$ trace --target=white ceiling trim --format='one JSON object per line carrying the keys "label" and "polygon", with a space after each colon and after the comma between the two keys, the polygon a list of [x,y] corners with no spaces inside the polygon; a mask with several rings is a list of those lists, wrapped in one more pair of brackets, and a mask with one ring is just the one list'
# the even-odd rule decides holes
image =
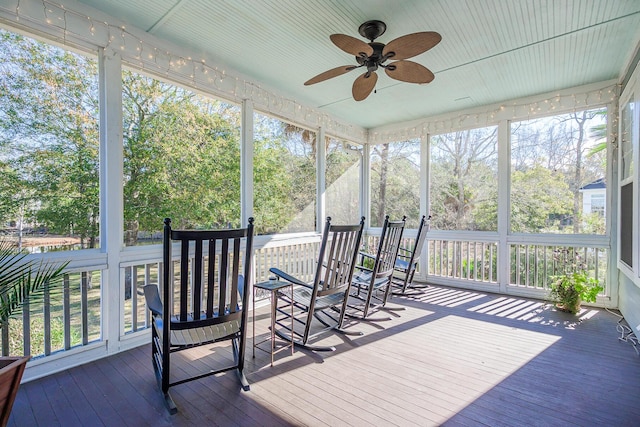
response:
{"label": "white ceiling trim", "polygon": [[620,86],[616,80],[609,81],[580,86],[503,102],[490,105],[382,127],[369,129],[368,144],[377,144],[417,139],[433,135],[469,129],[496,125],[502,120],[527,120],[557,114],[597,107],[617,103],[620,93]]}

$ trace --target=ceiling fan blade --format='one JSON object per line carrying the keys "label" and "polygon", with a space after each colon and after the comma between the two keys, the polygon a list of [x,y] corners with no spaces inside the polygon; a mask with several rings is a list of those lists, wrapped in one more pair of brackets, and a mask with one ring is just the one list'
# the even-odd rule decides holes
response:
{"label": "ceiling fan blade", "polygon": [[440,34],[436,32],[419,32],[406,35],[395,39],[390,42],[384,47],[382,52],[383,56],[387,55],[393,52],[395,54],[389,59],[398,60],[407,59],[422,53],[430,49],[439,43],[442,38]]}
{"label": "ceiling fan blade", "polygon": [[341,66],[324,72],[310,79],[303,84],[306,85],[310,85],[321,82],[326,80],[346,73],[358,67],[354,66]]}
{"label": "ceiling fan blade", "polygon": [[417,83],[419,84],[431,82],[435,76],[429,69],[416,62],[401,60],[390,63],[385,69],[386,74],[390,77],[397,80],[412,83]]}
{"label": "ceiling fan blade", "polygon": [[[355,80],[352,88],[352,92],[353,98],[357,101],[365,100],[368,96],[374,88],[378,78],[377,74],[374,72],[366,72],[361,75]],[[369,75],[367,78],[367,73]]]}
{"label": "ceiling fan blade", "polygon": [[330,37],[331,41],[338,47],[347,53],[351,54],[355,56],[360,56],[361,53],[365,54],[367,57],[373,54],[373,48],[363,41],[347,35],[341,34],[331,34]]}

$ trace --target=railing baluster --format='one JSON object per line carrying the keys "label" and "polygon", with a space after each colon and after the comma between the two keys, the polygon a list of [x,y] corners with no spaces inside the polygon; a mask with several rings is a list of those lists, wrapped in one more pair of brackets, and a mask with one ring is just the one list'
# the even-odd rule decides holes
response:
{"label": "railing baluster", "polygon": [[[477,252],[478,242],[474,242],[473,258],[474,260],[474,271],[473,278],[476,282],[478,279],[478,270],[484,268],[484,264],[480,260],[480,268],[478,268],[478,254]],[[481,274],[482,276],[482,272],[481,270]]]}
{"label": "railing baluster", "polygon": [[133,266],[131,270],[131,295],[132,317],[132,331],[138,331],[138,314],[137,291],[137,266]]}
{"label": "railing baluster", "polygon": [[516,269],[515,270],[515,281],[516,285],[520,286],[521,284],[521,278],[520,274],[521,266],[520,261],[521,263],[521,247],[519,244],[515,246],[514,250],[515,261],[514,261]]}
{"label": "railing baluster", "polygon": [[449,241],[445,241],[445,257],[444,264],[446,268],[445,273],[446,276],[449,276],[454,277],[453,272],[453,267],[451,263],[451,258],[452,260],[453,255],[451,251],[451,242]]}
{"label": "railing baluster", "polygon": [[50,290],[47,283],[44,290],[43,303],[44,339],[44,355],[46,356],[51,354],[51,311]]}
{"label": "railing baluster", "polygon": [[463,246],[464,248],[463,242],[457,240],[456,245],[457,250],[456,254],[458,263],[456,264],[458,269],[459,275],[458,277],[462,279],[464,275],[464,268],[463,263],[464,259],[463,254]]}
{"label": "railing baluster", "polygon": [[31,346],[30,323],[30,307],[29,302],[30,301],[26,300],[23,305],[22,320],[23,318],[23,341],[24,339],[23,348],[23,355],[26,356],[31,355]]}
{"label": "railing baluster", "polygon": [[88,344],[88,295],[87,276],[87,272],[83,271],[81,274],[81,314],[82,342],[83,346]]}
{"label": "railing baluster", "polygon": [[599,281],[599,257],[600,259],[599,252],[599,251],[596,247],[595,252],[595,262],[594,260],[595,266],[594,268],[595,272],[595,279]]}
{"label": "railing baluster", "polygon": [[71,323],[70,282],[70,278],[69,274],[64,274],[63,279],[63,312],[64,334],[64,350],[69,350],[71,347]]}
{"label": "railing baluster", "polygon": [[471,279],[471,252],[470,248],[471,242],[467,241],[465,247],[466,245],[466,255],[465,257],[467,261],[466,275],[465,279]]}
{"label": "railing baluster", "polygon": [[538,269],[537,260],[538,259],[537,254],[539,249],[539,245],[534,244],[530,246],[530,262],[529,267],[530,287],[537,288],[538,279],[537,274]]}
{"label": "railing baluster", "polygon": [[529,287],[530,283],[529,272],[529,268],[528,270],[530,259],[529,261],[530,249],[530,245],[526,244],[522,246],[522,254],[521,263],[522,261],[521,270],[521,280],[524,287]]}
{"label": "railing baluster", "polygon": [[10,320],[1,328],[2,342],[2,356],[8,356],[10,351],[9,344],[9,324]]}
{"label": "railing baluster", "polygon": [[497,243],[495,244],[491,244],[491,250],[490,254],[492,266],[491,271],[491,282],[495,282],[497,283],[499,277],[498,274],[499,268],[500,266],[498,262],[498,247]]}
{"label": "railing baluster", "polygon": [[[151,280],[151,265],[153,264],[146,264],[145,267],[144,284],[145,286],[150,284]],[[144,312],[145,310],[144,322],[145,322],[144,326],[147,327],[150,325],[150,315],[149,310],[146,309],[146,305],[145,303]]]}

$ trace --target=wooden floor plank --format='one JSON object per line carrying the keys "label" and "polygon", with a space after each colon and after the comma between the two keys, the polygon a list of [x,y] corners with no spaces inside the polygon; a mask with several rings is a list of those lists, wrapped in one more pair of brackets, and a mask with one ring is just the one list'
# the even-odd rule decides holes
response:
{"label": "wooden floor plank", "polygon": [[52,403],[45,391],[51,383],[55,383],[55,381],[50,378],[46,378],[29,387],[25,390],[29,400],[29,402],[33,407],[33,412],[36,424],[41,425],[60,426],[62,421],[57,419],[55,412],[51,404]]}
{"label": "wooden floor plank", "polygon": [[101,376],[96,374],[98,370],[96,366],[97,361],[92,363],[86,364],[70,370],[69,371],[72,375],[77,386],[82,392],[87,403],[92,406],[97,415],[96,422],[100,422],[106,426],[118,426],[126,425],[125,421],[122,417],[117,408],[114,408],[105,397],[105,392],[103,391],[104,383],[109,381]]}
{"label": "wooden floor plank", "polygon": [[[410,297],[393,297],[390,305],[407,309],[390,314],[391,320],[383,322],[349,322],[349,329],[364,332],[362,336],[327,335],[319,342],[337,347],[335,352],[317,353],[297,349],[293,356],[285,352],[278,353],[273,368],[268,354],[259,351],[251,358],[251,339],[247,342],[246,375],[252,387],[248,392],[241,391],[237,377],[233,371],[173,387],[171,391],[180,411],[174,416],[167,412],[153,372],[148,345],[21,385],[9,426],[93,425],[214,426],[348,426],[393,425],[500,426],[527,425],[563,426],[582,425],[640,425],[640,359],[629,344],[619,342],[616,329],[617,315],[605,310],[586,308],[578,317],[559,312],[540,301],[432,286]],[[228,345],[191,349],[172,369],[176,376],[206,369],[216,355],[232,356]],[[263,307],[257,318],[256,330],[262,339],[268,332],[268,318]]]}
{"label": "wooden floor plank", "polygon": [[79,425],[88,425],[92,423],[97,427],[104,425],[99,421],[99,417],[93,407],[88,401],[76,383],[69,371],[64,371],[51,376],[55,377],[60,387],[60,392],[66,396],[69,403],[69,406],[79,419]]}
{"label": "wooden floor plank", "polygon": [[66,408],[71,407],[71,403],[64,391],[64,390],[57,378],[57,376],[52,376],[46,379],[50,381],[42,381],[42,390],[44,394],[48,399],[55,415],[55,419],[59,421],[62,426],[82,425],[81,421],[76,411],[70,411]]}

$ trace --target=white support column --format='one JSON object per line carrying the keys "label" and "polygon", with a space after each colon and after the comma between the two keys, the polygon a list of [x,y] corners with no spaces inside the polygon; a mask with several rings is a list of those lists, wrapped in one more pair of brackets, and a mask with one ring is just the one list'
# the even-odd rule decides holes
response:
{"label": "white support column", "polygon": [[370,144],[364,144],[362,152],[361,172],[360,193],[360,206],[361,216],[366,216],[366,228],[370,227],[371,222],[370,213],[371,213],[370,198],[370,148]]}
{"label": "white support column", "polygon": [[102,275],[102,311],[103,339],[107,344],[107,352],[112,353],[119,351],[120,345],[119,340],[124,331],[121,294],[123,287],[120,282],[119,272],[120,254],[123,244],[124,223],[123,182],[123,146],[122,123],[122,77],[120,56],[108,55],[101,49],[99,53],[100,117],[100,237],[101,252],[107,253],[108,268]]}
{"label": "white support column", "polygon": [[326,199],[325,195],[326,189],[326,154],[325,135],[324,126],[317,129],[316,140],[316,231],[322,233],[323,229],[323,225],[326,218]]}
{"label": "white support column", "polygon": [[[421,136],[420,149],[420,213],[428,217],[430,213],[430,167],[430,144],[429,146],[430,134]],[[428,264],[428,241],[425,241],[425,248],[420,255],[419,264],[420,278],[426,279]]]}
{"label": "white support column", "polygon": [[[619,153],[618,144],[607,144],[607,168],[606,172],[607,176],[606,181],[607,185],[605,218],[606,222],[606,233],[609,237],[610,244],[609,257],[607,260],[608,270],[608,274],[605,279],[609,285],[608,295],[610,299],[607,303],[614,307],[619,307],[619,278],[620,270],[615,267],[619,258],[618,243],[617,244],[618,237],[616,234],[618,229],[619,201],[619,164],[618,159]],[[614,134],[619,130],[615,127],[619,122],[615,119],[619,116],[618,103],[611,103],[607,105],[607,141],[614,141]]]}
{"label": "white support column", "polygon": [[241,228],[247,225],[249,217],[253,216],[253,152],[254,129],[253,112],[253,105],[251,101],[246,99],[242,101],[241,132],[240,152],[241,158],[240,176],[241,182]]}
{"label": "white support column", "polygon": [[497,277],[499,288],[501,293],[506,293],[510,275],[509,254],[509,248],[507,240],[510,224],[510,207],[509,203],[510,185],[510,125],[508,120],[501,120],[498,125],[498,232],[499,238],[497,259],[498,265]]}

